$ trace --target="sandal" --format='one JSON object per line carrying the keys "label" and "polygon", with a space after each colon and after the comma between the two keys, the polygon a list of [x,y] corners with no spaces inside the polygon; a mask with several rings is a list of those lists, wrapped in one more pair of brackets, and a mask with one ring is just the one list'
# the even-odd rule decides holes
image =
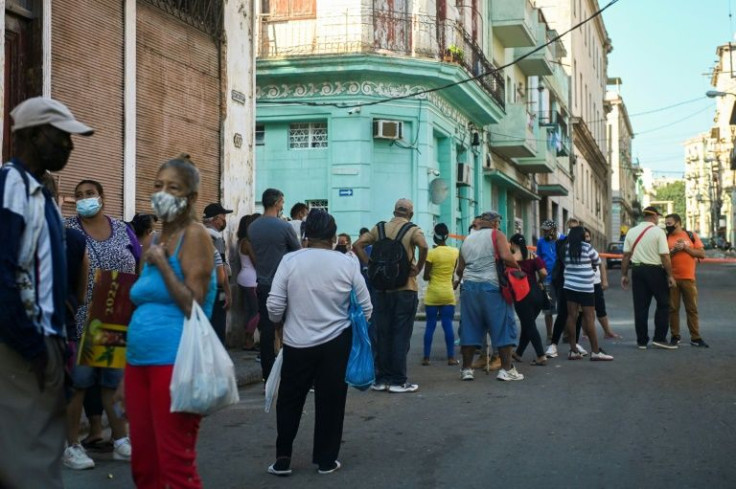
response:
{"label": "sandal", "polygon": [[517,362],[519,363],[523,363],[523,360],[521,356],[519,356],[516,352],[512,352],[512,359]]}
{"label": "sandal", "polygon": [[547,361],[546,360],[542,361],[537,361],[539,360],[535,359],[530,362],[530,365],[535,366],[545,366],[547,365]]}
{"label": "sandal", "polygon": [[429,366],[430,364],[430,359],[425,357],[422,361],[421,364],[423,366]]}
{"label": "sandal", "polygon": [[459,361],[454,358],[448,358],[447,363],[450,366],[455,366],[459,365]]}

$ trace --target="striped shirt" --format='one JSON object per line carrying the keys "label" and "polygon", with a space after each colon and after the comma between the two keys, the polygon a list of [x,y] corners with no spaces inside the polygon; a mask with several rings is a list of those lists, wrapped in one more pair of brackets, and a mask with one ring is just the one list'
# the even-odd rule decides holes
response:
{"label": "striped shirt", "polygon": [[66,267],[65,234],[60,214],[52,197],[18,160],[14,160],[0,168],[0,228],[3,234],[3,244],[0,248],[0,310],[4,311],[0,325],[0,340],[29,360],[45,350],[44,336],[54,335],[65,336]]}
{"label": "striped shirt", "polygon": [[583,242],[581,245],[581,255],[579,261],[573,262],[570,255],[569,244],[565,244],[564,288],[569,290],[586,293],[594,293],[595,270],[601,263],[598,253],[589,243]]}

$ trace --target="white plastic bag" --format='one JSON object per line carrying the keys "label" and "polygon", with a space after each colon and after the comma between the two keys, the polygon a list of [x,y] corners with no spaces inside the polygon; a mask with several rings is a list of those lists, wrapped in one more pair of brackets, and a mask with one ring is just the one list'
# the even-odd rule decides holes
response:
{"label": "white plastic bag", "polygon": [[279,352],[275,360],[266,383],[265,390],[265,412],[269,414],[272,404],[272,403],[277,394],[280,382],[282,365],[283,363],[283,347]]}
{"label": "white plastic bag", "polygon": [[170,387],[171,399],[171,412],[183,412],[207,415],[232,404],[239,402],[239,397],[233,362],[217,337],[206,315],[197,302],[193,301],[191,316],[184,320],[182,336],[175,360]]}

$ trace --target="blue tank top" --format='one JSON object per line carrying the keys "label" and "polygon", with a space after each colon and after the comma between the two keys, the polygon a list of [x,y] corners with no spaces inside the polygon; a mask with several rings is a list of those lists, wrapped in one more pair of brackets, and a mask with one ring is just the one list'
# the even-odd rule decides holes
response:
{"label": "blue tank top", "polygon": [[[130,296],[136,307],[129,325],[127,337],[127,362],[134,366],[168,365],[174,364],[183,328],[185,316],[167,289],[162,275],[157,267],[145,263],[140,276],[131,289]],[[216,296],[216,273],[213,269],[205,301],[202,307],[207,317],[211,316]],[[184,277],[178,256],[184,236],[182,234],[174,254],[167,260],[177,277],[183,281]]]}

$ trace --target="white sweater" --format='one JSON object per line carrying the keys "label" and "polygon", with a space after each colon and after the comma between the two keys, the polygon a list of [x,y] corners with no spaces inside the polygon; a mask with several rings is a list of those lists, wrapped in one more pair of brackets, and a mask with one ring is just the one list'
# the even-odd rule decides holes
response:
{"label": "white sweater", "polygon": [[307,248],[290,253],[284,256],[277,269],[267,301],[267,307],[271,321],[279,322],[284,318],[283,342],[289,346],[299,348],[313,347],[327,342],[337,337],[345,329],[351,326],[348,312],[351,290],[355,290],[357,298],[367,319],[371,314],[373,309],[365,282],[360,272],[359,262],[337,251],[312,248]]}

